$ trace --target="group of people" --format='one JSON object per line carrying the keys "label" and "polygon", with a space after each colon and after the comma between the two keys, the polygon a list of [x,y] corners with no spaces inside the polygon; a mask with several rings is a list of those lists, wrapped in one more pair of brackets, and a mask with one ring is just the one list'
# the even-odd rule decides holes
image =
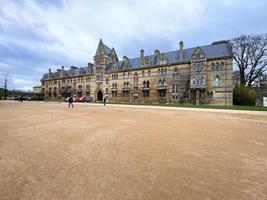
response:
{"label": "group of people", "polygon": [[[73,98],[71,95],[68,99],[68,104],[69,102],[68,107],[72,107],[73,109],[74,105],[73,102]],[[106,107],[106,101],[107,99],[105,95],[103,98],[104,107],[105,105]]]}

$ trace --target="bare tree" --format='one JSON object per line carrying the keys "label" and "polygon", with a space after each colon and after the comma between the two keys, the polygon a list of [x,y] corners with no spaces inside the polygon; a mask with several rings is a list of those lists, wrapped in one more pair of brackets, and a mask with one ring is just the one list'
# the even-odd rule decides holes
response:
{"label": "bare tree", "polygon": [[233,50],[233,57],[236,65],[237,65],[239,72],[239,81],[241,86],[249,86],[249,87],[257,85],[264,73],[267,69],[267,34],[261,34],[259,35],[245,35],[232,39],[231,42]]}
{"label": "bare tree", "polygon": [[3,73],[3,79],[1,81],[2,84],[1,84],[3,88],[2,91],[3,89],[3,93],[2,96],[3,94],[5,101],[7,99],[8,93],[8,82],[9,84],[8,79],[8,74],[7,73]]}

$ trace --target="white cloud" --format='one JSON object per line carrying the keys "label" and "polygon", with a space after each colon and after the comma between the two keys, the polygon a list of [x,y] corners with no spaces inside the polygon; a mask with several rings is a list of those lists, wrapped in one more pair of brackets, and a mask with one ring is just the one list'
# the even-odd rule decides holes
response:
{"label": "white cloud", "polygon": [[[50,33],[60,40],[63,44],[49,44],[48,49],[57,52],[63,52],[68,55],[85,61],[91,59],[96,49],[98,42],[101,36],[108,44],[115,46],[118,42],[122,43],[139,37],[141,41],[154,37],[172,37],[185,29],[191,29],[195,26],[200,23],[205,11],[205,4],[198,0],[171,0],[125,1],[121,0],[109,1],[89,1],[85,0],[75,1],[65,1],[63,8],[52,7],[43,7],[30,0],[27,0],[24,9],[20,10],[15,4],[8,4],[4,10],[10,13],[16,13],[14,19],[19,20],[23,24],[44,24]],[[46,34],[41,31],[40,34]]]}

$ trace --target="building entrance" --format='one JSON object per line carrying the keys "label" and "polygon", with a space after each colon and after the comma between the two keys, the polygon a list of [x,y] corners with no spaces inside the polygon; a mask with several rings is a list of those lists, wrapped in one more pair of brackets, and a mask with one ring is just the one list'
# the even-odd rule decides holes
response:
{"label": "building entrance", "polygon": [[103,94],[101,90],[99,90],[97,94],[97,99],[98,101],[102,101],[103,99]]}

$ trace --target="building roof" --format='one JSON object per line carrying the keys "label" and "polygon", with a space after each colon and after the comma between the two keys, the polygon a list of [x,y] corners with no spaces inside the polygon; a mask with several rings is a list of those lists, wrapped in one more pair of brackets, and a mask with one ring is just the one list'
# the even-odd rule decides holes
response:
{"label": "building roof", "polygon": [[[167,60],[166,64],[170,65],[171,64],[176,64],[190,62],[191,59],[193,54],[197,48],[201,48],[204,52],[206,56],[207,59],[213,59],[227,57],[231,57],[232,53],[229,44],[226,42],[221,42],[219,43],[213,43],[212,45],[208,45],[199,47],[184,49],[183,50],[183,56],[181,60],[180,57],[180,50],[173,51],[164,53],[161,53],[160,56],[164,56]],[[154,54],[154,55],[145,56],[145,60],[149,60],[150,64],[150,65],[146,67],[151,67],[155,66],[160,65],[159,58],[158,56]],[[130,67],[132,69],[137,69],[141,67],[141,61],[140,57],[137,58],[129,59]],[[114,65],[114,64],[118,67],[118,71],[124,70],[123,65],[123,61],[119,61],[116,63],[111,63],[107,66],[106,71],[111,72]]]}
{"label": "building roof", "polygon": [[[167,62],[165,64],[169,65],[182,63],[186,63],[190,62],[195,51],[199,48],[203,51],[207,59],[215,59],[228,57],[232,57],[232,51],[229,43],[225,41],[218,41],[220,42],[215,42],[210,45],[203,46],[199,47],[184,49],[183,50],[182,58],[180,58],[180,50],[173,51],[164,53],[160,53],[157,49],[154,55],[149,55],[144,57],[145,59],[145,67],[152,67],[160,65],[160,59],[164,58]],[[69,77],[90,74],[94,73],[93,72],[92,64],[87,66],[78,68],[73,66],[68,70],[64,70],[62,74],[60,69],[55,72],[51,72],[44,74],[42,80],[59,78],[64,77]],[[122,60],[111,63],[106,67],[105,72],[112,72],[115,65],[116,71],[130,70],[133,70],[141,68],[141,57],[130,59],[125,56],[126,60]],[[101,39],[99,44],[98,49],[103,45],[105,53],[109,55],[112,53],[112,49],[105,45]],[[127,69],[125,66],[125,62],[127,62]]]}

